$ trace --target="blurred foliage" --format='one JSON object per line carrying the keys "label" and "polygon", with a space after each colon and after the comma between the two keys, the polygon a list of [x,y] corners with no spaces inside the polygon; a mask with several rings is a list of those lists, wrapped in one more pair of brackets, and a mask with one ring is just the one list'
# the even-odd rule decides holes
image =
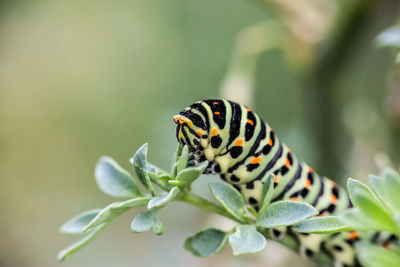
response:
{"label": "blurred foliage", "polygon": [[[0,6],[0,206],[2,213],[0,223],[0,266],[54,266],[53,254],[68,241],[57,236],[58,226],[71,215],[94,206],[106,206],[107,200],[100,198],[93,185],[93,167],[100,154],[110,155],[125,168],[130,164],[126,160],[144,142],[152,143],[150,160],[166,170],[172,161],[169,153],[175,148],[174,129],[171,117],[175,112],[195,100],[231,92],[223,87],[232,84],[252,91],[246,101],[277,130],[280,136],[297,154],[321,173],[338,180],[345,177],[363,177],[387,165],[398,166],[400,141],[400,102],[399,71],[388,51],[374,47],[374,38],[386,28],[395,24],[398,16],[399,1],[329,0],[291,1],[264,0],[202,1],[190,0],[112,1],[1,1]],[[90,247],[69,261],[64,266],[125,266],[132,258],[139,259],[142,266],[168,265],[165,260],[152,257],[142,257],[149,251],[159,251],[166,257],[175,258],[174,266],[233,266],[245,264],[254,266],[300,264],[299,260],[282,250],[269,257],[230,259],[230,252],[206,261],[199,260],[180,250],[179,240],[201,227],[207,218],[204,214],[179,206],[182,210],[165,217],[163,222],[177,226],[156,240],[150,236],[139,235],[134,242],[126,232],[123,218],[114,223],[121,226],[105,232],[98,240],[96,248]],[[207,181],[208,177],[198,180],[196,190],[202,191]],[[108,257],[98,260],[93,255],[107,253]],[[242,78],[236,79],[238,73],[243,73]]]}

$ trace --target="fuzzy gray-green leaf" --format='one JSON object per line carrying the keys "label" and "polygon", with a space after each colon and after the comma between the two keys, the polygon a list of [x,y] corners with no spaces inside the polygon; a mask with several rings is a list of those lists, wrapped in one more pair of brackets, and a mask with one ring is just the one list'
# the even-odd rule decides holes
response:
{"label": "fuzzy gray-green leaf", "polygon": [[136,152],[131,160],[130,160],[134,167],[136,173],[139,179],[144,186],[154,195],[154,191],[149,177],[147,173],[147,168],[146,166],[147,162],[147,158],[148,144],[146,143],[140,147]]}
{"label": "fuzzy gray-green leaf", "polygon": [[132,207],[135,207],[142,206],[148,203],[150,199],[149,197],[139,197],[141,198],[136,198],[121,202],[116,202],[109,205],[100,211],[93,220],[91,220],[89,224],[84,228],[84,231],[86,231],[101,224],[110,222],[112,220],[116,217],[120,215],[127,210]]}
{"label": "fuzzy gray-green leaf", "polygon": [[187,238],[184,243],[184,248],[189,251],[196,256],[203,257],[208,257],[216,254],[222,250],[225,246],[227,242],[227,233],[219,229],[215,228],[207,228],[202,230]]}
{"label": "fuzzy gray-green leaf", "polygon": [[95,175],[96,181],[100,189],[105,193],[112,196],[117,197],[122,197],[124,198],[141,196],[141,194],[131,175],[125,170],[116,163],[112,158],[104,156],[99,161],[96,166],[95,171]]}
{"label": "fuzzy gray-green leaf", "polygon": [[150,209],[159,209],[166,206],[167,205],[172,201],[174,200],[179,191],[178,187],[174,187],[168,192],[170,193],[166,194],[165,193],[159,196],[152,198],[149,202],[147,208]]}
{"label": "fuzzy gray-green leaf", "polygon": [[260,206],[259,214],[263,213],[272,200],[273,194],[274,175],[271,173],[264,182],[263,185],[261,201]]}
{"label": "fuzzy gray-green leaf", "polygon": [[137,215],[133,220],[131,224],[131,230],[134,232],[143,232],[147,231],[151,229],[158,235],[160,235],[164,232],[164,228],[162,223],[161,222],[158,218],[157,213],[158,215],[157,210],[148,210],[144,212]]}
{"label": "fuzzy gray-green leaf", "polygon": [[62,225],[60,229],[60,232],[70,234],[80,234],[84,233],[83,229],[92,221],[101,210],[102,209],[93,209],[95,210],[90,210],[83,212],[75,217],[71,219]]}
{"label": "fuzzy gray-green leaf", "polygon": [[268,228],[282,226],[287,226],[296,224],[318,214],[318,210],[317,210],[312,206],[308,204],[303,202],[287,201],[279,201],[273,203],[266,208],[264,212],[260,214],[257,220],[256,225]]}
{"label": "fuzzy gray-green leaf", "polygon": [[189,167],[182,170],[177,174],[176,180],[179,181],[179,184],[184,185],[190,184],[191,183],[199,177],[204,171],[207,167],[208,165],[208,161],[204,161],[206,162],[203,162],[197,166],[193,167]]}
{"label": "fuzzy gray-green leaf", "polygon": [[294,230],[304,233],[315,233],[317,234],[332,233],[344,231],[349,231],[352,229],[339,220],[339,218],[335,216],[325,216],[323,217],[319,217],[311,218],[302,222],[294,227]]}
{"label": "fuzzy gray-green leaf", "polygon": [[187,145],[184,145],[182,149],[181,154],[177,163],[177,173],[178,173],[185,168],[186,168],[188,161],[189,156],[188,155],[189,152],[188,147]]}
{"label": "fuzzy gray-green leaf", "polygon": [[226,183],[222,182],[212,182],[214,183],[209,183],[209,187],[211,192],[214,196],[229,213],[234,217],[240,221],[243,221],[247,216],[245,209],[244,201],[242,197],[237,190],[230,185]]}
{"label": "fuzzy gray-green leaf", "polygon": [[69,256],[76,252],[88,244],[105,228],[107,224],[101,224],[94,229],[87,235],[78,241],[59,252],[59,253],[57,257],[59,261],[63,261]]}
{"label": "fuzzy gray-green leaf", "polygon": [[256,253],[264,249],[266,244],[266,240],[264,236],[257,231],[255,225],[241,225],[236,227],[236,231],[229,236],[229,242],[232,248],[234,256],[235,255],[248,254],[252,253]]}

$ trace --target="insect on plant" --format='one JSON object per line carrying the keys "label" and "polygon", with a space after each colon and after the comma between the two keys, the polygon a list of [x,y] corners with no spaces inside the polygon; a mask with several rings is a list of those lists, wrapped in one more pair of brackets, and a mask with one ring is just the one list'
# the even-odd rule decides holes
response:
{"label": "insect on plant", "polygon": [[[229,241],[234,255],[259,252],[264,249],[267,238],[274,239],[297,251],[302,255],[322,264],[335,264],[339,266],[398,266],[400,255],[398,247],[400,226],[400,200],[397,193],[400,188],[400,176],[392,170],[386,170],[382,177],[372,176],[371,183],[378,196],[361,182],[349,178],[348,187],[350,196],[346,190],[327,178],[319,176],[310,166],[298,159],[286,145],[279,140],[272,128],[250,109],[242,105],[223,99],[208,99],[192,104],[173,118],[176,125],[176,136],[179,144],[175,162],[171,171],[167,172],[147,162],[147,144],[143,145],[130,160],[138,178],[148,192],[141,192],[129,172],[123,169],[110,157],[102,157],[96,166],[95,177],[98,185],[103,192],[114,197],[128,198],[128,200],[113,203],[101,210],[86,211],[64,224],[60,230],[65,233],[88,233],[83,239],[60,252],[58,259],[62,260],[87,244],[116,217],[130,208],[147,205],[147,209],[132,220],[131,227],[132,232],[143,232],[152,229],[158,236],[164,232],[164,226],[158,218],[160,210],[174,200],[186,202],[208,211],[227,217],[237,222],[237,226],[229,232],[211,227],[205,228],[186,239],[183,247],[199,257],[211,256],[222,250]],[[219,205],[192,193],[189,185],[202,174],[217,173],[224,180],[210,183],[209,188]],[[165,192],[157,193],[152,184],[160,188]]]}

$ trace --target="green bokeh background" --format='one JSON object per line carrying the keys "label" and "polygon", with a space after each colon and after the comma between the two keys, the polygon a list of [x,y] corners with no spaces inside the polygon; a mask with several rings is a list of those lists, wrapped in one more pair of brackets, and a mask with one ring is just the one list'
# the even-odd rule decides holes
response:
{"label": "green bokeh background", "polygon": [[[149,142],[149,161],[168,169],[172,162],[176,144],[172,116],[181,109],[197,100],[219,96],[219,88],[230,62],[236,36],[241,29],[275,16],[272,11],[254,1],[234,0],[178,0],[56,1],[42,0],[38,1],[5,1],[0,4],[0,259],[0,267],[19,266],[61,266],[56,260],[56,253],[75,239],[58,233],[59,226],[68,219],[81,211],[105,206],[114,200],[98,191],[93,176],[94,165],[100,156],[109,155],[127,169],[132,170],[128,160],[140,145]],[[387,51],[379,50],[373,45],[373,37],[390,23],[390,19],[372,18],[361,34],[349,59],[337,81],[335,113],[344,126],[336,135],[338,139],[326,141],[348,147],[340,157],[341,170],[320,170],[328,176],[340,174],[339,180],[351,175],[358,178],[378,169],[371,163],[377,152],[392,151],[398,139],[391,129],[399,123],[388,118],[385,106],[388,97],[387,76],[391,69],[393,59]],[[216,218],[207,216],[204,212],[180,203],[173,203],[160,216],[167,230],[160,238],[151,233],[135,234],[130,232],[129,222],[139,210],[129,211],[110,225],[92,244],[64,262],[63,266],[243,266],[262,266],[283,264],[278,258],[291,256],[285,261],[298,261],[293,255],[273,246],[261,255],[233,258],[229,247],[220,255],[210,259],[200,259],[183,250],[181,245],[185,237],[206,225],[222,223]],[[315,133],[306,111],[314,104],[308,100],[307,89],[299,86],[298,77],[291,72],[282,52],[274,50],[260,57],[254,100],[256,111],[269,122],[298,155],[315,167],[324,159],[316,152]],[[206,195],[205,181],[217,178],[206,177],[196,188]],[[395,159],[398,154],[390,152]]]}

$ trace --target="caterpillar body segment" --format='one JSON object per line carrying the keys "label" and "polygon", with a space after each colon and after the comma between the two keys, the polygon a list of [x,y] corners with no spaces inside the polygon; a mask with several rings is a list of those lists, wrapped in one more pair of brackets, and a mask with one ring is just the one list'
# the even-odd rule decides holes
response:
{"label": "caterpillar body segment", "polygon": [[[335,215],[353,206],[346,191],[330,179],[318,175],[310,166],[298,159],[286,145],[280,141],[271,127],[250,109],[237,103],[221,99],[206,99],[194,103],[173,117],[176,124],[176,136],[179,142],[188,146],[195,158],[190,161],[194,165],[206,160],[211,162],[204,173],[218,173],[223,180],[233,185],[242,195],[246,202],[258,211],[264,181],[272,172],[275,176],[274,183],[274,192],[272,202],[282,200],[289,200],[306,202],[314,206],[319,212],[319,216]],[[304,234],[295,232],[288,228],[271,229],[271,236],[278,240],[287,234],[293,235],[298,241],[300,245],[300,253],[308,257],[313,257],[317,251],[322,250],[329,253],[334,259],[338,266],[357,266],[358,262],[355,258],[354,245],[360,238],[358,232],[348,232],[326,235]]]}

